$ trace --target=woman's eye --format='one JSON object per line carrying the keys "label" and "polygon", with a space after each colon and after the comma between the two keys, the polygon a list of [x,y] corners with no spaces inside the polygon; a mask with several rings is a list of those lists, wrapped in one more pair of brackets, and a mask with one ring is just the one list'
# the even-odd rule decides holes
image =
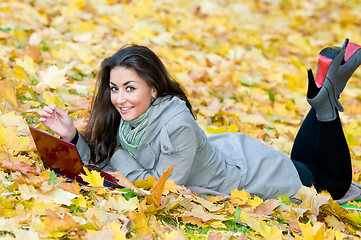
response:
{"label": "woman's eye", "polygon": [[117,88],[113,86],[113,88],[111,85],[110,90],[114,92],[115,91],[117,91]]}
{"label": "woman's eye", "polygon": [[131,91],[136,89],[135,88],[131,86],[127,86],[126,89],[127,91]]}

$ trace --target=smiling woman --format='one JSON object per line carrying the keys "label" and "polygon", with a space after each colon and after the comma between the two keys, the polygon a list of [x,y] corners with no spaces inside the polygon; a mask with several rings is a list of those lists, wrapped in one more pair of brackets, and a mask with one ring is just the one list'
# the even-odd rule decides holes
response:
{"label": "smiling woman", "polygon": [[155,99],[157,95],[157,92],[155,88],[148,85],[147,82],[140,77],[139,76],[134,69],[122,67],[116,67],[110,71],[110,79],[111,101],[112,103],[120,114],[122,120],[126,121],[130,121],[135,119],[145,112],[151,105],[151,104]]}
{"label": "smiling woman", "polygon": [[[349,44],[347,40],[342,48],[326,48],[321,52],[318,67],[323,74],[318,73],[315,80],[322,85],[317,87],[309,70],[309,87],[307,98],[312,107],[297,135],[290,158],[284,154],[257,141],[246,135],[239,133],[216,134],[208,137],[196,123],[192,107],[181,85],[171,78],[159,58],[149,48],[134,45],[123,48],[102,62],[97,84],[97,93],[93,101],[91,114],[85,131],[79,135],[66,112],[52,104],[43,108],[41,121],[65,140],[75,144],[84,163],[94,163],[103,167],[109,164],[132,181],[139,179],[145,179],[150,175],[159,178],[170,166],[174,165],[173,171],[170,177],[179,185],[196,186],[223,193],[228,193],[235,188],[244,189],[252,194],[264,198],[271,198],[285,194],[292,197],[302,185],[310,186],[314,185],[319,190],[328,190],[335,199],[342,198],[350,187],[352,174],[350,155],[338,114],[342,107],[338,101],[338,97],[352,74],[361,63],[361,47],[355,44]],[[337,92],[331,91],[337,85]]]}

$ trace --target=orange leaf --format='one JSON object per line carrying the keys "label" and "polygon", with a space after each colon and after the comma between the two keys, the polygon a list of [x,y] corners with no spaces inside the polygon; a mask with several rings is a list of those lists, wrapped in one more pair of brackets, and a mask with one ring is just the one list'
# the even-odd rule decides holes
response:
{"label": "orange leaf", "polygon": [[0,167],[3,168],[13,171],[18,171],[25,175],[28,175],[28,173],[33,173],[37,175],[39,174],[29,165],[25,163],[18,160],[17,160],[13,163],[8,160],[2,160],[0,163]]}
{"label": "orange leaf", "polygon": [[48,209],[47,212],[47,217],[44,221],[44,223],[48,232],[63,231],[76,229],[78,227],[78,223],[68,214],[64,214],[63,218],[62,218],[55,212]]}
{"label": "orange leaf", "polygon": [[174,165],[171,165],[166,172],[158,179],[150,190],[150,195],[146,197],[146,200],[148,204],[155,204],[156,206],[160,206],[160,204],[165,183],[168,177],[169,177],[173,170]]}
{"label": "orange leaf", "polygon": [[148,224],[147,218],[144,212],[143,211],[135,212],[137,211],[132,211],[128,213],[130,219],[134,221],[135,225],[134,224],[134,229],[139,240],[140,239],[141,239],[149,234],[150,234],[151,230]]}

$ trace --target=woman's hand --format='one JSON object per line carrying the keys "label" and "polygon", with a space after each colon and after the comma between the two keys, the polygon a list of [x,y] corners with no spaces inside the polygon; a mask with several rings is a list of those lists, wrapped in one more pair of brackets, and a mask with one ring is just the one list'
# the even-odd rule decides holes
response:
{"label": "woman's hand", "polygon": [[48,104],[50,105],[44,107],[40,114],[41,116],[42,117],[38,120],[57,134],[64,140],[69,142],[75,137],[76,133],[76,129],[73,124],[72,120],[68,114],[63,110],[54,104]]}

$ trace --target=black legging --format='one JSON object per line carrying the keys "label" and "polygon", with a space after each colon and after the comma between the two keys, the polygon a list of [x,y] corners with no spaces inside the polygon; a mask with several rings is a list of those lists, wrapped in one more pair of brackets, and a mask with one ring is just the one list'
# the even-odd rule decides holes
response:
{"label": "black legging", "polygon": [[[338,199],[342,198],[350,186],[352,179],[352,171],[350,153],[343,131],[339,116],[333,121],[329,122],[321,122],[317,119],[315,110],[311,109],[301,126],[294,142],[291,154],[291,157],[299,173],[302,183],[309,186],[313,184],[318,191],[326,190],[331,194],[334,199]],[[310,175],[304,167],[299,162],[303,163],[311,172],[314,179]]]}

